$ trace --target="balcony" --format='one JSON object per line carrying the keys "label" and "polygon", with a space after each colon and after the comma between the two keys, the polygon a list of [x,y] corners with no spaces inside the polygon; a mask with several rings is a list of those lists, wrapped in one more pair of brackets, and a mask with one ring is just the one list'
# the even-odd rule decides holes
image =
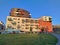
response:
{"label": "balcony", "polygon": [[16,22],[10,22],[14,25],[16,25]]}
{"label": "balcony", "polygon": [[38,23],[38,20],[35,20],[35,23]]}
{"label": "balcony", "polygon": [[30,23],[34,23],[34,20],[30,20]]}
{"label": "balcony", "polygon": [[27,21],[24,19],[22,19],[22,23],[25,23]]}
{"label": "balcony", "polygon": [[21,28],[20,25],[17,25],[17,29],[20,29]]}
{"label": "balcony", "polygon": [[13,21],[13,19],[12,18],[8,18],[8,21]]}
{"label": "balcony", "polygon": [[8,29],[12,29],[12,26],[10,25],[7,26]]}

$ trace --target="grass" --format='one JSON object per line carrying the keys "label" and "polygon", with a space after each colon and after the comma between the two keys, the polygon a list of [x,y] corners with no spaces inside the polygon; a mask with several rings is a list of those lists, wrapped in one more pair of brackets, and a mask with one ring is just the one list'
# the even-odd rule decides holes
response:
{"label": "grass", "polygon": [[42,34],[1,34],[0,37],[0,45],[56,45],[57,41],[57,38],[50,34],[40,33]]}

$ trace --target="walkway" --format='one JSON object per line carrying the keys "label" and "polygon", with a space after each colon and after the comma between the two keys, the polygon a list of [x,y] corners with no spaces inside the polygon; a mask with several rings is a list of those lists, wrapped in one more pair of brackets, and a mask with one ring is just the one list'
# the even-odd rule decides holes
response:
{"label": "walkway", "polygon": [[58,43],[55,45],[60,45],[60,34],[59,34],[51,33],[58,38]]}

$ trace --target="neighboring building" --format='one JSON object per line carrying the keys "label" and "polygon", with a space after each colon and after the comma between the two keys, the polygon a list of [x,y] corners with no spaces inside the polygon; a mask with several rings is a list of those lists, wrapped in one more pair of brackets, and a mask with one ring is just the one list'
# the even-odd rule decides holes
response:
{"label": "neighboring building", "polygon": [[60,25],[53,25],[53,28],[60,28]]}
{"label": "neighboring building", "polygon": [[43,27],[45,31],[49,32],[53,32],[52,27],[52,17],[48,16],[44,16],[40,18],[38,24],[39,22],[39,28],[41,29]]}
{"label": "neighboring building", "polygon": [[5,26],[3,22],[1,20],[0,23],[0,30],[4,30],[5,28]]}
{"label": "neighboring building", "polygon": [[60,25],[53,25],[53,31],[55,32],[59,32],[60,34]]}
{"label": "neighboring building", "polygon": [[1,33],[1,32],[5,30],[5,26],[3,22],[1,20],[0,22],[0,35]]}
{"label": "neighboring building", "polygon": [[[44,16],[38,19],[35,19],[31,18],[31,14],[27,11],[23,9],[13,8],[10,13],[10,16],[7,16],[6,24],[6,28],[9,29],[9,28],[12,29],[20,30],[26,32],[30,32],[31,31],[36,32],[40,32],[43,26],[44,30],[45,31],[52,32],[52,20],[50,19],[53,19],[49,16]],[[16,13],[16,11],[17,11],[17,12]],[[18,15],[18,13],[19,13],[19,14]]]}

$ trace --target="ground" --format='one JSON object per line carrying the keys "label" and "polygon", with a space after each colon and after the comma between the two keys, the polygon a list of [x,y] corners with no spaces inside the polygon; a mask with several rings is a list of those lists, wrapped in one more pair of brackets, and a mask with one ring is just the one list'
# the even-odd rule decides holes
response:
{"label": "ground", "polygon": [[1,34],[0,37],[0,45],[56,45],[57,41],[58,41],[56,37],[50,34],[40,33],[42,34]]}

